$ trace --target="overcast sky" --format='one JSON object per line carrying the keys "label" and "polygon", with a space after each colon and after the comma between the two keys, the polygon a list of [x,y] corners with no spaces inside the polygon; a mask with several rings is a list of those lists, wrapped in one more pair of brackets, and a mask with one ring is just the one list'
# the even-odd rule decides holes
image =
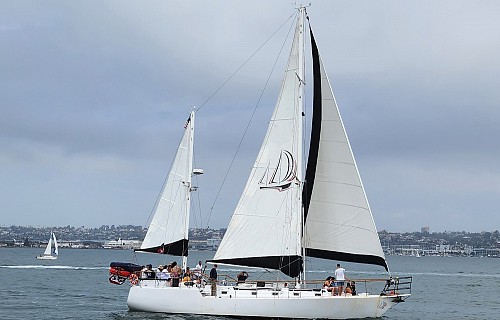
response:
{"label": "overcast sky", "polygon": [[[214,200],[291,23],[288,19],[294,12],[292,1],[21,1],[0,1],[0,225],[67,226],[95,227],[105,224],[146,224],[171,163],[191,106],[203,106],[196,117],[196,165],[206,171],[198,180],[192,219],[193,227],[226,227],[248,176],[273,109],[285,65],[280,59],[229,175],[214,206]],[[307,11],[347,129],[378,229],[393,231],[418,231],[425,225],[432,231],[492,231],[500,228],[500,1],[447,1],[350,1],[314,1]],[[250,55],[286,21],[274,38],[217,95],[202,105]]]}

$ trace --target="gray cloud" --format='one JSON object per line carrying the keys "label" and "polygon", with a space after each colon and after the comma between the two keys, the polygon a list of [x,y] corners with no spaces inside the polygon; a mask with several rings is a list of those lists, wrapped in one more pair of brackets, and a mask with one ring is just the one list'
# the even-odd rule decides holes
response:
{"label": "gray cloud", "polygon": [[[0,176],[1,224],[59,225],[144,224],[167,172],[190,108],[203,103],[277,27],[293,14],[293,7],[288,1],[222,2],[151,1],[146,4],[126,1],[73,1],[68,3],[26,1],[0,3]],[[500,222],[495,212],[500,194],[497,138],[500,134],[499,83],[500,30],[497,19],[500,7],[496,2],[442,1],[386,1],[374,3],[367,1],[341,3],[318,0],[307,10],[344,119],[379,229],[414,231],[427,224],[433,230],[467,230],[476,231],[498,229]],[[287,24],[242,72],[206,104],[197,115],[196,162],[207,173],[199,179],[201,216],[196,223],[206,223],[206,217],[279,49],[291,24]],[[256,155],[278,92],[284,63],[280,59],[225,186],[210,216],[209,226],[224,227],[228,222]]]}

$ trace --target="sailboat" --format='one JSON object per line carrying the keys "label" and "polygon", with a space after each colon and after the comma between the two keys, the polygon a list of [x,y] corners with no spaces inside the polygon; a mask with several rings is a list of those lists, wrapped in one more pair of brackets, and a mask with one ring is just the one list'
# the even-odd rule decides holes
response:
{"label": "sailboat", "polygon": [[[139,273],[132,273],[136,265],[112,263],[111,268],[130,274],[131,286],[127,302],[129,310],[183,314],[266,317],[273,318],[317,318],[340,319],[379,317],[392,307],[408,298],[411,293],[411,277],[383,279],[379,292],[340,293],[336,295],[323,286],[323,282],[306,279],[306,257],[377,265],[389,270],[380,242],[373,218],[341,117],[310,26],[313,68],[313,116],[307,160],[303,158],[303,102],[305,81],[304,48],[306,25],[306,8],[299,7],[294,37],[280,93],[266,135],[243,192],[219,247],[210,263],[274,270],[287,276],[294,281],[264,280],[240,283],[217,282],[215,289],[207,282],[194,283],[190,281],[178,284],[160,279],[141,278]],[[192,190],[191,177],[199,171],[193,169],[192,160],[195,112],[191,112],[167,180],[156,205],[155,214],[139,251],[182,256],[185,269],[188,252],[188,237],[190,197]],[[376,281],[357,279],[356,284],[362,288],[364,283]]]}
{"label": "sailboat", "polygon": [[36,258],[40,260],[53,260],[57,259],[58,255],[58,245],[57,240],[55,235],[52,231],[48,243],[44,252],[43,255],[37,256]]}

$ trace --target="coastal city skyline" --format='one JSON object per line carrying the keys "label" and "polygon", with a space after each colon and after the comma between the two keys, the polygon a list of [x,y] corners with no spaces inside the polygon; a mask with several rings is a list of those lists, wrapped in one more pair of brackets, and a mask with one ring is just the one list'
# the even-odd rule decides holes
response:
{"label": "coastal city skyline", "polygon": [[[86,249],[136,249],[140,247],[148,229],[141,226],[125,225],[103,225],[97,228],[73,227],[69,226],[61,227],[38,228],[26,226],[0,226],[0,247],[45,247],[47,243],[47,234],[57,233],[59,248]],[[421,256],[419,255],[448,256],[491,257],[500,258],[500,234],[499,230],[473,233],[463,231],[459,232],[429,232],[429,228],[423,227],[420,232],[399,233],[383,230],[378,233],[382,247],[386,254]],[[189,248],[195,250],[212,251],[217,249],[227,229],[193,228],[189,230]]]}
{"label": "coastal city skyline", "polygon": [[[245,65],[232,81],[218,89],[295,11],[290,1],[248,1],[186,2],[162,3],[152,6],[131,2],[116,3],[75,1],[51,6],[39,1],[1,2],[0,7],[0,42],[5,50],[0,51],[0,114],[0,204],[0,224],[46,226],[121,224],[146,225],[170,166],[186,120],[193,105],[202,108],[196,113],[195,162],[206,173],[196,179],[191,222],[194,227],[226,228],[254,162],[279,90],[281,71],[274,72],[255,113],[237,156],[233,157],[275,61],[277,70],[283,70],[284,61],[276,58],[281,46],[265,47],[251,59],[262,68]],[[499,3],[486,1],[477,6],[467,1],[388,1],[385,6],[372,1],[350,2],[313,1],[308,9],[312,26],[320,25],[315,34],[346,128],[378,230],[415,231],[426,225],[433,231],[460,230],[475,232],[500,228],[500,216],[497,211],[500,197],[500,149],[495,147],[500,133],[500,66],[496,60],[500,53]],[[292,23],[287,23],[275,36],[283,41]]]}

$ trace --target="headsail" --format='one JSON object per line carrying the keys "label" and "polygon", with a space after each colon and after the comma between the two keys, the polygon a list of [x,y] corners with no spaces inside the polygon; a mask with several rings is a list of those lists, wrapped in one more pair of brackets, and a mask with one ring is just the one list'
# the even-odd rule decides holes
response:
{"label": "headsail", "polygon": [[181,256],[188,256],[188,235],[190,202],[192,166],[194,131],[194,112],[191,113],[185,126],[185,130],[167,178],[155,208],[153,217],[149,226],[148,231],[141,246],[137,251],[142,251]]}
{"label": "headsail", "polygon": [[302,160],[302,130],[303,50],[303,19],[302,15],[297,24],[291,51],[280,94],[263,143],[253,167],[243,193],[236,208],[224,237],[212,261],[224,263],[281,270],[286,274],[293,277],[298,275],[302,268],[301,247],[301,186],[298,180],[301,176]]}
{"label": "headsail", "polygon": [[338,260],[381,265],[387,269],[387,265],[363,186],[339,111],[326,73],[324,69],[311,29],[310,33],[313,58],[314,92],[313,113],[313,120],[308,165],[306,172],[306,181],[303,196],[304,202],[306,255],[315,257]]}

